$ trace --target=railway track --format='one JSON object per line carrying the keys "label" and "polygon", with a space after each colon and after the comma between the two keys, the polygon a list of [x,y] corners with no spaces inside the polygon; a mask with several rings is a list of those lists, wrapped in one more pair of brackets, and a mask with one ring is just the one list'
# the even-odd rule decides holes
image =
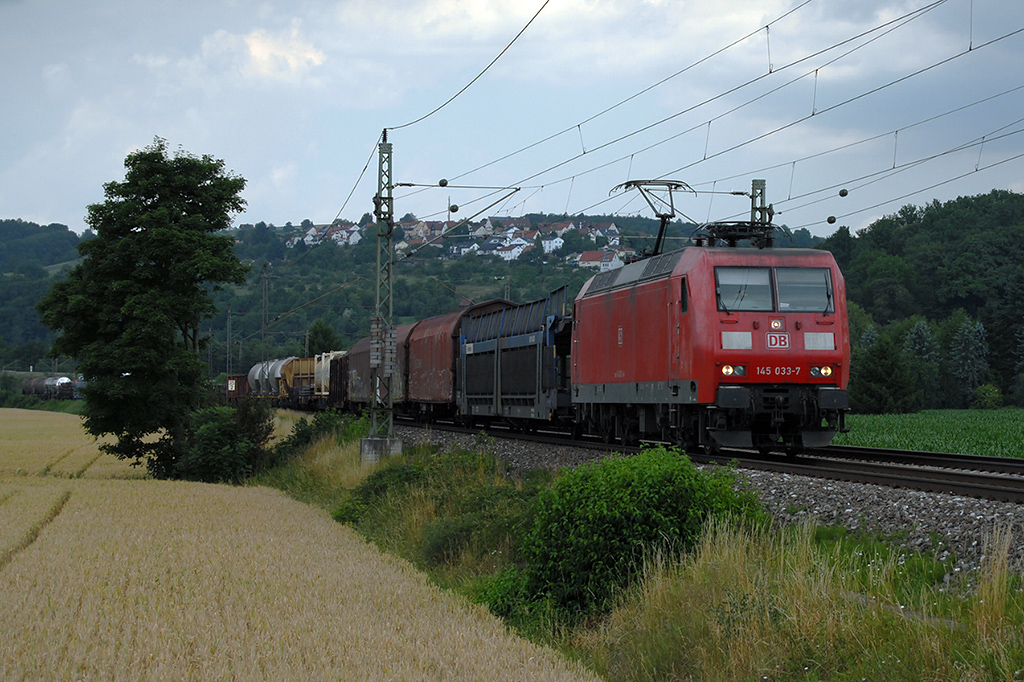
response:
{"label": "railway track", "polygon": [[733,463],[739,467],[837,480],[865,483],[1024,504],[1024,462],[977,456],[876,449],[829,448],[816,449],[793,459],[754,457],[747,451],[724,452],[718,455],[690,455],[695,461]]}
{"label": "railway track", "polygon": [[[697,463],[732,464],[741,468],[931,492],[1024,504],[1024,460],[944,453],[935,453],[842,446],[830,446],[825,448],[816,448],[794,458],[777,455],[762,456],[748,450],[724,450],[715,454],[691,453],[690,458]],[[607,444],[588,439],[572,441],[562,434],[544,433],[523,434],[504,429],[492,428],[487,431],[492,437],[524,440],[540,444],[578,447],[606,452],[634,452],[639,449]],[[474,429],[434,424],[432,428],[465,433],[480,433],[479,427]]]}

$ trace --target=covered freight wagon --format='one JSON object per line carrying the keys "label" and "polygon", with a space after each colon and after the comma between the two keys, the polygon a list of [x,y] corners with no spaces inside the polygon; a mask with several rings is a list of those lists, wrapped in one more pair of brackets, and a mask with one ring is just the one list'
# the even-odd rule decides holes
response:
{"label": "covered freight wagon", "polygon": [[408,338],[408,362],[407,399],[411,406],[424,416],[454,415],[456,407],[457,373],[461,337],[464,323],[471,316],[514,307],[513,303],[502,300],[492,300],[470,306],[456,312],[423,320],[415,326]]}
{"label": "covered freight wagon", "polygon": [[[348,396],[351,403],[365,405],[371,403],[371,379],[372,375],[371,358],[371,344],[369,336],[355,342],[348,352]],[[408,371],[408,340],[417,322],[396,327],[396,373],[392,378],[393,401],[395,405],[405,404],[406,398],[406,378]]]}
{"label": "covered freight wagon", "polygon": [[571,416],[568,358],[570,347],[570,329],[567,314],[567,290],[563,287],[545,299],[469,317],[464,324],[460,360],[461,387],[459,401],[460,414],[467,420],[480,419],[484,421],[496,418],[518,425],[535,424],[535,420],[558,421]]}

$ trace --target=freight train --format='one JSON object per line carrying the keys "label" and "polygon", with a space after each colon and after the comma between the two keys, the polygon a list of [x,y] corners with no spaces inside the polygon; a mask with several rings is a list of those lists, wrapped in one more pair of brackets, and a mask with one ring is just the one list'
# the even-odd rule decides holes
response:
{"label": "freight train", "polygon": [[[397,327],[397,363],[392,386],[395,414],[422,420],[451,419],[472,426],[500,422],[519,429],[556,428],[632,445],[641,440],[667,441],[690,449],[736,447],[793,452],[829,443],[835,434],[846,429],[850,350],[844,279],[829,251],[772,248],[765,231],[745,224],[712,227],[692,246],[643,259],[591,277],[571,302],[564,288],[539,301],[519,305],[500,299]],[[270,397],[288,406],[360,410],[372,401],[371,342],[364,337],[347,352],[269,361],[229,380],[229,397],[250,394]],[[755,246],[735,246],[740,236]]]}

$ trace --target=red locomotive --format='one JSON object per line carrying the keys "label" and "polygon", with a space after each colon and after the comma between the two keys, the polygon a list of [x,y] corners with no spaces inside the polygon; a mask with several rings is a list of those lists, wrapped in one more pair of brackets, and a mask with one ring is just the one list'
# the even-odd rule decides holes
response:
{"label": "red locomotive", "polygon": [[572,350],[572,402],[587,431],[629,442],[652,437],[686,445],[799,449],[827,444],[844,423],[850,358],[844,282],[831,253],[804,249],[779,249],[690,247],[595,276],[582,288],[574,304]]}
{"label": "red locomotive", "polygon": [[781,448],[791,453],[829,443],[837,431],[845,430],[850,352],[844,280],[830,252],[804,249],[773,249],[773,207],[765,205],[764,180],[752,182],[750,221],[713,223],[699,228],[695,247],[659,254],[669,220],[673,217],[672,190],[693,191],[684,182],[664,181],[632,181],[619,187],[637,188],[662,220],[652,257],[591,278],[578,294],[573,310],[572,397],[576,420],[588,431],[631,444],[645,437],[674,442],[691,448],[754,447],[764,451]]}

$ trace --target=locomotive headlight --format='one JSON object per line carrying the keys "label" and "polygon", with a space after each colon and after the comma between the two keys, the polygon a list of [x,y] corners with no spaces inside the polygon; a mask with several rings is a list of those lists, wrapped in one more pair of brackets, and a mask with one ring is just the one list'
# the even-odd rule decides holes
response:
{"label": "locomotive headlight", "polygon": [[746,376],[746,367],[739,365],[724,365],[722,368],[722,372],[723,376],[732,376],[741,377]]}
{"label": "locomotive headlight", "polygon": [[725,376],[732,376],[734,371],[733,366],[729,365],[724,365],[722,368],[722,374]]}
{"label": "locomotive headlight", "polygon": [[823,366],[819,367],[811,367],[811,375],[814,377],[827,377],[831,376],[833,371],[831,366]]}
{"label": "locomotive headlight", "polygon": [[779,319],[772,319],[770,325],[772,330],[779,330],[783,329],[784,323],[783,325],[783,320]]}

